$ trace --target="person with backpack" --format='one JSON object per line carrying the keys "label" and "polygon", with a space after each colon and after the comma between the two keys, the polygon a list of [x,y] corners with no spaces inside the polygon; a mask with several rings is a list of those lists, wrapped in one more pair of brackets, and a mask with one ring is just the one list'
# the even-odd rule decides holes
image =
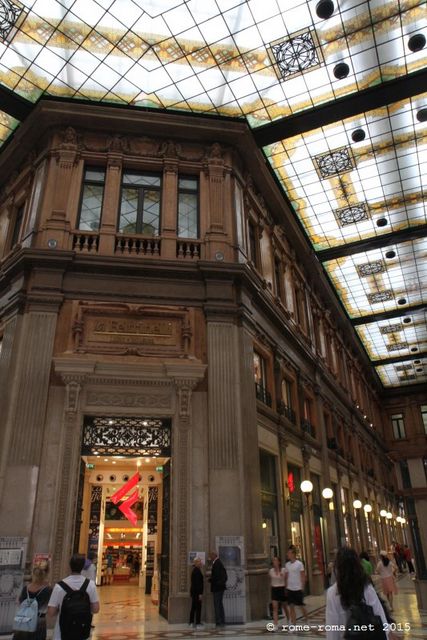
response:
{"label": "person with backpack", "polygon": [[46,640],[46,615],[48,603],[53,590],[47,580],[48,566],[44,564],[34,566],[32,572],[32,579],[30,583],[24,586],[19,597],[19,607],[14,619],[14,629],[13,640]]}
{"label": "person with backpack", "polygon": [[99,601],[95,583],[81,575],[86,559],[83,554],[74,554],[70,560],[71,574],[55,585],[48,604],[47,619],[47,626],[50,628],[54,626],[53,640],[88,640],[91,631],[92,615],[99,612]]}
{"label": "person with backpack", "polygon": [[[331,640],[391,640],[389,632],[383,630],[383,624],[387,629],[387,620],[379,599],[369,577],[363,567],[356,551],[346,546],[338,550],[335,562],[336,583],[327,589],[326,606],[326,639]],[[368,626],[368,630],[364,631],[363,626]]]}

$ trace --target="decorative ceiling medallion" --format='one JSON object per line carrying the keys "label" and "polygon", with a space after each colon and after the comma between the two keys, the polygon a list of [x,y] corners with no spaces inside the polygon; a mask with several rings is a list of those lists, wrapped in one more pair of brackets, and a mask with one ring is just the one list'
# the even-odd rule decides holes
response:
{"label": "decorative ceiling medallion", "polygon": [[365,203],[360,203],[358,204],[343,208],[337,209],[334,212],[335,216],[342,227],[343,226],[356,223],[370,218],[369,210]]}
{"label": "decorative ceiling medallion", "polygon": [[380,273],[385,273],[386,269],[384,262],[382,260],[373,261],[373,262],[357,265],[357,271],[360,277],[366,277]]}
{"label": "decorative ceiling medallion", "polygon": [[412,364],[403,364],[395,367],[396,371],[401,372],[405,371],[413,369],[412,368]]}
{"label": "decorative ceiling medallion", "polygon": [[393,299],[394,295],[392,290],[387,290],[386,291],[371,293],[372,294],[367,294],[367,298],[370,304],[374,304],[386,301]]}
{"label": "decorative ceiling medallion", "polygon": [[322,61],[321,51],[314,31],[301,31],[290,35],[290,37],[284,40],[278,40],[270,44],[269,52],[270,58],[276,70],[278,77],[285,80],[296,75],[304,73],[306,71],[320,66]]}
{"label": "decorative ceiling medallion", "polygon": [[407,342],[401,342],[399,343],[395,343],[387,345],[387,350],[390,352],[396,351],[404,349],[407,349],[409,345],[408,344]]}
{"label": "decorative ceiling medallion", "polygon": [[384,326],[380,327],[380,333],[383,334],[388,334],[398,332],[404,330],[404,327],[402,323],[391,324],[393,325]]}
{"label": "decorative ceiling medallion", "polygon": [[355,166],[352,158],[351,151],[348,147],[343,147],[343,148],[316,156],[314,159],[317,165],[318,173],[321,179],[327,179],[352,170]]}
{"label": "decorative ceiling medallion", "polygon": [[23,6],[19,3],[8,0],[0,0],[0,40],[6,41],[10,35],[14,27],[18,26],[18,22],[24,10]]}

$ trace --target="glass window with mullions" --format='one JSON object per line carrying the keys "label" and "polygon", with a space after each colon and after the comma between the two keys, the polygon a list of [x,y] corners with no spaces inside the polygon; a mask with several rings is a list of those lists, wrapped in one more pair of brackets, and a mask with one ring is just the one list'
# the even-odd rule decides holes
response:
{"label": "glass window with mullions", "polygon": [[148,236],[158,236],[160,232],[160,211],[161,189],[161,177],[157,175],[143,174],[124,172],[122,180],[121,205],[118,229],[120,233],[136,234],[140,234]]}
{"label": "glass window with mullions", "polygon": [[197,239],[199,235],[198,222],[198,183],[197,179],[187,178],[179,178],[178,189],[178,226],[177,233],[178,237],[193,239]]}
{"label": "glass window with mullions", "polygon": [[79,218],[78,229],[88,231],[98,231],[100,226],[103,199],[105,182],[105,169],[101,168],[92,168],[88,167],[85,171]]}

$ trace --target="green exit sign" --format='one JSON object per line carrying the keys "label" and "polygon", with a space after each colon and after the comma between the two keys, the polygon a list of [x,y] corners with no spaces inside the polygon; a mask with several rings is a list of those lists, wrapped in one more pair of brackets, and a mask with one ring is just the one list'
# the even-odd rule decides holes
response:
{"label": "green exit sign", "polygon": [[163,466],[157,466],[156,469],[157,472],[163,472]]}
{"label": "green exit sign", "polygon": [[95,464],[91,463],[86,463],[86,468],[89,469],[95,469]]}

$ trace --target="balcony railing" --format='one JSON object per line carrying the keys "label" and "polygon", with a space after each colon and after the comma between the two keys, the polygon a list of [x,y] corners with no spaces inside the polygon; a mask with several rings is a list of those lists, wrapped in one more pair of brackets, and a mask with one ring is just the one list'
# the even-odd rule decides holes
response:
{"label": "balcony railing", "polygon": [[99,236],[97,232],[81,231],[75,231],[72,235],[72,246],[73,250],[84,253],[97,253],[99,246]]}
{"label": "balcony railing", "polygon": [[311,423],[310,421],[306,419],[302,419],[301,422],[301,426],[302,430],[309,434],[310,436],[314,438],[315,436],[315,428]]}
{"label": "balcony railing", "polygon": [[130,235],[123,235],[121,234],[116,236],[115,247],[115,254],[130,255],[157,256],[161,256],[161,242],[160,238],[154,237],[145,237]]}
{"label": "balcony railing", "polygon": [[277,401],[278,412],[279,414],[285,416],[288,420],[294,424],[296,424],[296,415],[293,409],[285,404],[282,400]]}
{"label": "balcony railing", "polygon": [[201,250],[201,241],[197,240],[177,240],[177,248],[176,252],[177,258],[192,259],[199,259]]}
{"label": "balcony railing", "polygon": [[270,407],[272,406],[272,401],[271,394],[259,383],[255,383],[256,394],[256,398],[261,401],[265,404]]}

